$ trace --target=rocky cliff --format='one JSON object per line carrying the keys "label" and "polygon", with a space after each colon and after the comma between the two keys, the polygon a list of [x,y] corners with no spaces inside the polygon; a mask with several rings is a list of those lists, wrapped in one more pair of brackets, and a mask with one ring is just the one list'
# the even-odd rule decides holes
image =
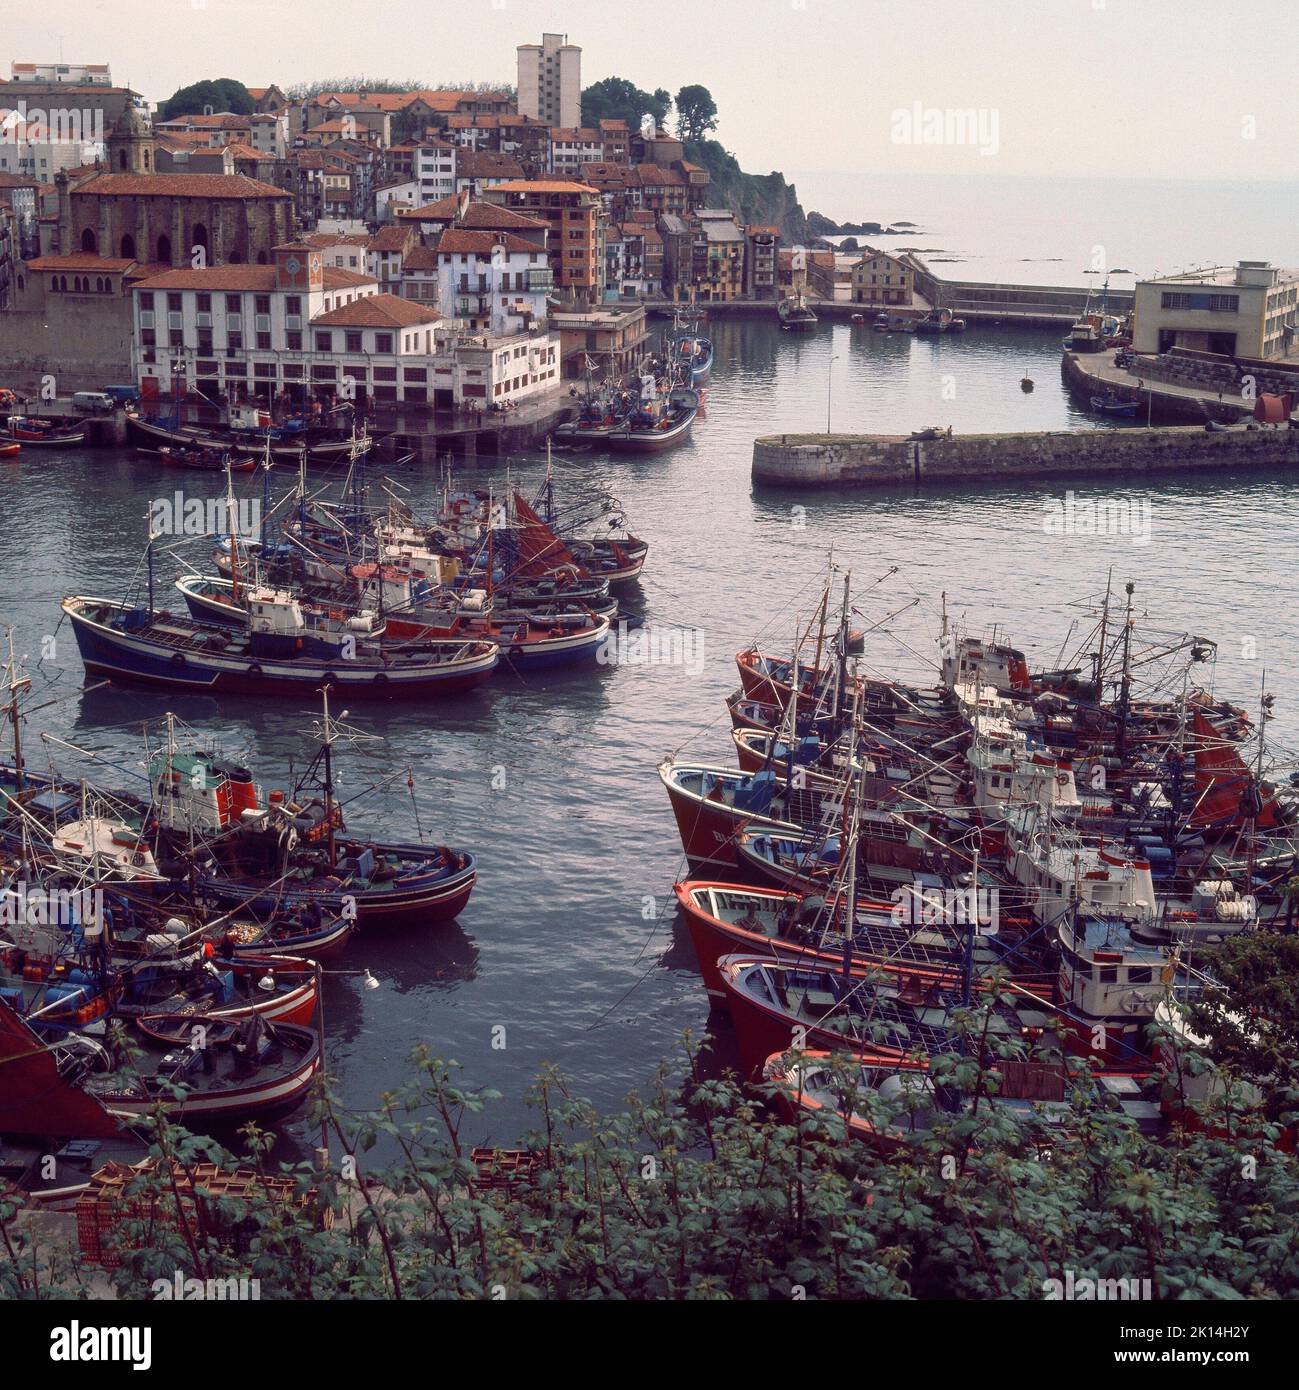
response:
{"label": "rocky cliff", "polygon": [[745,173],[734,156],[716,140],[689,143],[686,147],[685,158],[709,170],[711,181],[708,198],[709,206],[729,208],[743,224],[773,225],[779,228],[783,245],[806,244],[809,239],[807,220],[797,197],[796,189],[778,172],[761,175]]}

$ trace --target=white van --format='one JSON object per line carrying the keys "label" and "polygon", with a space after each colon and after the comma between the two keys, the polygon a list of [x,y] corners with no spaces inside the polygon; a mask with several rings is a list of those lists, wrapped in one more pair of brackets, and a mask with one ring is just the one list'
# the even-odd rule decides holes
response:
{"label": "white van", "polygon": [[72,405],[74,410],[82,412],[102,412],[111,411],[114,407],[114,401],[109,395],[103,392],[86,391],[74,393],[72,397]]}

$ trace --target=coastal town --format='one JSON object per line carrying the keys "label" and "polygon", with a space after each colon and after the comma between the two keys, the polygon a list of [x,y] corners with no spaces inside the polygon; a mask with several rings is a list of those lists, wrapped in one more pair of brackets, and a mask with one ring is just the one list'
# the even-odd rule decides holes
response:
{"label": "coastal town", "polygon": [[[1284,217],[1176,228],[1162,201],[1246,195],[1126,188],[1104,216],[1068,205],[1052,242],[1031,169],[1012,208],[958,173],[952,203],[901,202],[885,168],[828,202],[833,177],[752,167],[758,123],[714,61],[608,63],[621,19],[533,20],[495,4],[471,45],[469,15],[436,14],[473,70],[347,79],[275,43],[231,47],[153,66],[107,36],[6,55],[0,85],[0,770],[0,1301],[78,1299],[82,1320],[51,1314],[48,1359],[182,1365],[147,1314],[91,1319],[91,1305],[270,1301],[311,1327],[338,1302],[389,1315],[404,1301],[726,1301],[1100,1305],[1093,1360],[1123,1360],[1126,1340],[1203,1338],[1160,1359],[1248,1360],[1223,1318],[1182,1314],[1194,1300],[1281,1305],[1299,1295],[1299,716],[1299,656],[1284,600],[1299,440],[1299,251]],[[891,159],[910,178],[926,149],[973,164],[1030,146],[1052,168],[1036,95],[995,108],[906,101],[875,113]],[[854,137],[783,108],[779,121],[841,160]],[[322,14],[310,39],[344,52]]]}

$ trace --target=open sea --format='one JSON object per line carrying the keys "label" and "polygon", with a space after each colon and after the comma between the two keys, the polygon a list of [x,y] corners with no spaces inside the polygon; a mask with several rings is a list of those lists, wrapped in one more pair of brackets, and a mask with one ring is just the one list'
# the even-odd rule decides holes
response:
{"label": "open sea", "polygon": [[1260,259],[1284,266],[1299,266],[1299,188],[1296,182],[1250,183],[1122,178],[1029,178],[986,174],[953,175],[889,174],[880,176],[795,170],[786,175],[795,185],[804,211],[819,211],[837,222],[879,222],[883,228],[903,222],[915,224],[891,236],[858,237],[886,250],[916,250],[943,278],[1028,284],[1101,285],[1105,276],[1085,273],[1092,269],[1133,272],[1111,275],[1111,286],[1130,289],[1134,279],[1210,265],[1233,265],[1241,259]]}

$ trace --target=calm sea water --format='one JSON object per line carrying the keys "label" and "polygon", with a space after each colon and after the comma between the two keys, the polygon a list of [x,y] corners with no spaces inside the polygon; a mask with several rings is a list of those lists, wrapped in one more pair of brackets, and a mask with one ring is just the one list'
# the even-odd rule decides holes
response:
{"label": "calm sea water", "polygon": [[[1297,557],[1294,483],[1255,474],[1132,488],[1152,505],[1151,541],[1045,536],[1043,503],[1063,488],[788,495],[751,489],[751,438],[761,431],[823,429],[828,395],[835,430],[903,431],[936,422],[964,431],[1087,425],[1061,390],[1057,336],[985,330],[939,341],[824,325],[808,337],[783,337],[767,322],[716,323],[717,364],[692,441],[660,458],[610,458],[599,452],[556,457],[559,485],[605,487],[623,498],[632,527],[652,545],[637,603],[655,624],[698,628],[706,642],[703,668],[609,667],[526,679],[504,675],[467,699],[421,706],[358,706],[351,721],[378,739],[339,754],[348,795],[400,771],[396,785],[355,802],[350,823],[406,838],[420,833],[477,853],[481,880],[468,909],[455,926],[357,940],[337,968],[371,970],[383,987],[367,991],[353,975],[327,981],[328,1062],[349,1105],[367,1106],[400,1078],[409,1048],[423,1042],[505,1094],[481,1127],[506,1142],[529,1122],[522,1095],[542,1060],[556,1060],[596,1102],[610,1106],[644,1081],[684,1027],[702,1030],[708,1019],[687,939],[668,903],[683,862],[655,763],[672,750],[730,762],[723,698],[737,685],[733,653],[761,633],[778,645],[815,600],[830,551],[855,577],[867,623],[904,608],[868,649],[873,668],[930,680],[939,601],[980,628],[997,622],[1039,662],[1052,663],[1079,612],[1068,605],[1134,578],[1139,609],[1161,628],[1205,634],[1221,643],[1214,678],[1219,693],[1253,705],[1262,668],[1279,697],[1274,732],[1284,740],[1299,728],[1293,689],[1299,642],[1289,591]],[[149,501],[181,486],[204,496],[211,485],[125,452],[31,453],[0,470],[0,613],[12,624],[36,685],[26,740],[30,760],[52,756],[36,735],[46,730],[119,762],[123,773],[81,764],[85,774],[120,783],[141,770],[139,727],[172,709],[246,758],[266,787],[309,758],[312,709],[295,702],[170,697],[125,690],[82,693],[82,669],[66,627],[51,659],[39,661],[42,638],[56,632],[59,598],[72,591],[119,595],[139,564]],[[418,501],[435,491],[432,476],[408,467],[398,477]],[[542,460],[512,459],[511,474],[526,485],[541,477]],[[464,480],[504,479],[504,462],[479,464]],[[1026,369],[1038,384],[1029,396],[1018,385]],[[57,763],[71,773],[79,763],[57,751]]]}
{"label": "calm sea water", "polygon": [[[1032,284],[1100,285],[1101,279],[1083,273],[1098,265],[1103,270],[1125,269],[1143,277],[1208,265],[1234,264],[1241,259],[1264,259],[1283,266],[1299,265],[1299,185],[1148,179],[1019,178],[980,172],[962,176],[806,172],[789,174],[805,210],[817,210],[839,222],[914,223],[903,235],[869,238],[873,246],[916,249],[940,275],[952,278]],[[1132,276],[1114,275],[1112,286],[1130,288]]]}

